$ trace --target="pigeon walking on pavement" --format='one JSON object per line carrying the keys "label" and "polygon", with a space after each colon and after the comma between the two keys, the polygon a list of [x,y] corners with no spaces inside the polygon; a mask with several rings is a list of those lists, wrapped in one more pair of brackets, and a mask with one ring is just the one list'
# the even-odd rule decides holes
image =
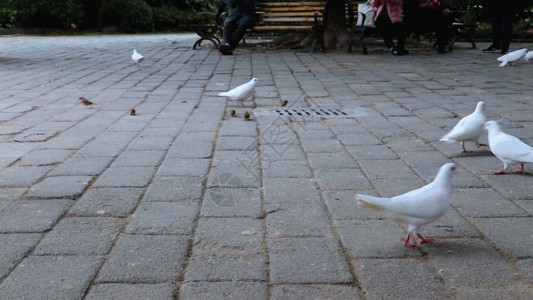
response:
{"label": "pigeon walking on pavement", "polygon": [[135,50],[137,49],[133,49],[133,53],[131,57],[134,62],[135,62],[137,66],[140,66],[140,63],[146,58]]}
{"label": "pigeon walking on pavement", "polygon": [[533,50],[529,51],[528,51],[524,57],[525,61],[529,63],[532,62],[533,62]]}
{"label": "pigeon walking on pavement", "polygon": [[418,246],[410,243],[410,239],[415,234],[418,238],[419,244],[424,243],[434,243],[435,239],[426,238],[417,232],[418,227],[432,222],[443,216],[450,207],[452,187],[452,172],[455,168],[455,163],[447,163],[441,166],[435,179],[430,183],[418,189],[390,198],[384,198],[360,194],[356,195],[357,204],[370,209],[384,212],[387,217],[393,218],[404,223],[408,226],[407,231],[407,235],[404,241],[404,245],[410,248],[414,249]]}
{"label": "pigeon walking on pavement", "polygon": [[503,67],[508,64],[511,64],[521,59],[525,56],[527,52],[527,48],[522,48],[524,49],[515,50],[497,58],[498,61],[503,62],[498,66]]}
{"label": "pigeon walking on pavement", "polygon": [[231,100],[237,100],[240,102],[241,106],[244,106],[244,101],[253,95],[255,84],[260,80],[257,78],[252,78],[250,81],[244,84],[238,86],[226,92],[219,93],[218,96],[222,96],[227,97]]}
{"label": "pigeon walking on pavement", "polygon": [[504,168],[500,170],[494,171],[494,174],[499,175],[505,174],[510,165],[519,163],[522,167],[515,172],[525,174],[524,167],[524,163],[533,163],[533,148],[516,137],[503,132],[496,121],[489,121],[485,123],[485,127],[488,132],[488,139],[491,152],[504,163]]}
{"label": "pigeon walking on pavement", "polygon": [[484,110],[485,106],[484,101],[479,101],[474,112],[464,117],[455,125],[451,131],[439,140],[450,143],[457,142],[461,142],[462,149],[462,153],[471,152],[473,151],[467,151],[464,145],[465,141],[470,141],[476,143],[479,147],[488,145],[480,143],[479,144],[479,140],[483,132],[485,121],[486,123],[486,118]]}

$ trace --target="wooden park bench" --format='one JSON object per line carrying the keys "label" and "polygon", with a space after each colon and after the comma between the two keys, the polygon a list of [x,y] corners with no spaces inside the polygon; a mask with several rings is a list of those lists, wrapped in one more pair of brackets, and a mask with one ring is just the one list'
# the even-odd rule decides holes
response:
{"label": "wooden park bench", "polygon": [[[313,53],[317,44],[325,51],[325,47],[323,37],[324,31],[323,18],[326,1],[315,1],[313,2],[262,2],[256,4],[256,23],[254,27],[248,30],[249,33],[264,34],[306,33],[314,33],[315,39],[310,49]],[[195,43],[193,47],[195,49],[205,40],[211,41],[215,46],[219,45],[220,41],[217,36],[219,36],[222,30],[224,13],[218,12],[218,17],[215,23],[203,24],[199,24],[195,26],[197,34],[201,37]],[[357,16],[357,2],[347,1],[347,6],[346,15],[348,26],[352,28],[352,23],[355,23]]]}

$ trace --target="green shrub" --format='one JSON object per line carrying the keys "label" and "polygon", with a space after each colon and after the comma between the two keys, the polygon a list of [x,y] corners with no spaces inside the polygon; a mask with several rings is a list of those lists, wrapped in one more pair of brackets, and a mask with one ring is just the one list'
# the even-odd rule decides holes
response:
{"label": "green shrub", "polygon": [[9,8],[0,8],[0,28],[13,28],[15,24],[16,16],[17,11]]}
{"label": "green shrub", "polygon": [[200,23],[205,23],[207,18],[203,12],[194,10],[183,10],[176,7],[168,6],[164,6],[160,7],[152,7],[153,13],[154,22],[156,30],[167,30],[169,29],[183,31],[192,30],[194,25]]}
{"label": "green shrub", "polygon": [[145,2],[141,0],[125,0],[119,2],[118,9],[118,13],[120,21],[120,26],[121,30],[131,33],[144,32],[150,32],[154,30],[153,13],[151,7]]}
{"label": "green shrub", "polygon": [[76,0],[18,0],[12,2],[17,12],[17,23],[23,26],[34,27],[48,27],[55,28],[62,27],[67,28],[72,23],[81,24],[84,16],[84,11],[80,1]]}

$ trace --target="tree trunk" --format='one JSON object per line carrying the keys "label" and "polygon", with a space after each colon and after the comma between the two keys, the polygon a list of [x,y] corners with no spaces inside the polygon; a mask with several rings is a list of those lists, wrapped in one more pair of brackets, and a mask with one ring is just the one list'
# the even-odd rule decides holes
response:
{"label": "tree trunk", "polygon": [[355,39],[349,28],[349,24],[346,23],[347,4],[345,0],[327,0],[325,11],[327,12],[324,17],[326,26],[324,36],[325,44],[328,49],[335,49],[346,48],[353,43]]}

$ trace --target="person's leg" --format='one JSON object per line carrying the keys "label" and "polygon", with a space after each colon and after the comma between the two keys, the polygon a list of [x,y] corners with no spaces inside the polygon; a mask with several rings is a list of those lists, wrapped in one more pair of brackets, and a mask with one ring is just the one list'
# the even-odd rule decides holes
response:
{"label": "person's leg", "polygon": [[223,38],[221,43],[222,45],[229,44],[231,45],[233,42],[233,32],[234,32],[237,25],[237,23],[235,22],[224,23]]}
{"label": "person's leg", "polygon": [[501,13],[502,20],[501,27],[501,53],[506,53],[510,50],[509,49],[512,37],[513,29],[513,20],[514,10],[510,7],[503,7]]}
{"label": "person's leg", "polygon": [[492,41],[493,39],[492,45],[495,50],[497,50],[501,49],[502,40],[502,12],[499,8],[495,7],[493,7],[491,11],[491,21],[493,29],[492,28],[493,37]]}
{"label": "person's leg", "polygon": [[376,27],[378,28],[382,35],[384,41],[387,48],[390,49],[394,48],[395,46],[393,42],[392,25],[390,19],[386,10],[384,7],[383,11],[378,17],[375,22]]}
{"label": "person's leg", "polygon": [[397,22],[392,24],[393,31],[397,38],[398,39],[397,44],[398,53],[404,54],[409,54],[409,53],[405,48],[405,43],[407,36],[407,34],[405,26],[403,22]]}
{"label": "person's leg", "polygon": [[253,26],[253,22],[249,21],[239,21],[236,25],[236,27],[233,33],[232,40],[229,44],[230,44],[230,49],[235,49],[238,44],[242,39],[246,33],[247,29],[252,27]]}
{"label": "person's leg", "polygon": [[437,35],[438,53],[446,53],[446,46],[448,45],[450,33],[449,24],[449,17],[443,14],[439,11],[435,11],[433,15],[434,19],[433,21],[435,25],[435,30]]}

